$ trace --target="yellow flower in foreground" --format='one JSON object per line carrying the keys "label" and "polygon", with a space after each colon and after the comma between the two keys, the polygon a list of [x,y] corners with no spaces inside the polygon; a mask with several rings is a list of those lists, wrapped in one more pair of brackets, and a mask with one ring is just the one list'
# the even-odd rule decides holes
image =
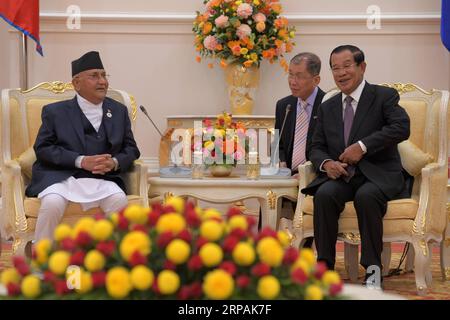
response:
{"label": "yellow flower in foreground", "polygon": [[305,299],[308,300],[322,300],[323,298],[323,293],[320,287],[316,285],[311,285],[307,287],[305,294]]}
{"label": "yellow flower in foreground", "polygon": [[233,250],[232,255],[233,259],[236,263],[237,264],[241,266],[248,266],[252,264],[254,262],[255,258],[255,251],[252,245],[248,243],[244,242],[241,242],[237,244]]}
{"label": "yellow flower in foreground", "polygon": [[124,216],[130,221],[137,224],[144,224],[147,222],[148,216],[148,210],[140,206],[136,205],[129,205],[124,211]]}
{"label": "yellow flower in foreground", "polygon": [[91,291],[93,287],[93,283],[91,273],[85,271],[81,271],[80,276],[80,284],[79,288],[75,288],[76,291],[81,294],[86,293]]}
{"label": "yellow flower in foreground", "polygon": [[90,217],[85,217],[83,218],[82,218],[78,221],[73,229],[72,234],[72,235],[75,239],[79,233],[79,232],[83,231],[89,233],[87,234],[92,235],[93,233],[93,229],[96,222],[95,219],[94,219]]}
{"label": "yellow flower in foreground", "polygon": [[223,252],[220,246],[214,243],[207,243],[200,248],[199,255],[202,261],[205,266],[210,267],[218,265],[222,261],[223,257]]}
{"label": "yellow flower in foreground", "polygon": [[247,232],[248,226],[247,218],[245,216],[241,215],[235,215],[229,219],[228,224],[231,230],[233,230],[239,228]]}
{"label": "yellow flower in foreground", "polygon": [[309,276],[311,272],[311,268],[310,266],[304,259],[298,258],[294,263],[291,268],[291,272],[299,268],[302,269],[305,274],[305,275]]}
{"label": "yellow flower in foreground", "polygon": [[257,246],[257,250],[260,260],[265,263],[272,267],[278,267],[281,263],[283,258],[284,252],[279,242],[275,239],[271,237],[265,237],[258,242]]}
{"label": "yellow flower in foreground", "polygon": [[162,215],[158,220],[157,225],[156,223],[156,228],[159,234],[160,233],[170,231],[176,234],[177,234],[183,230],[186,226],[186,222],[184,218],[180,214],[176,213],[169,213]]}
{"label": "yellow flower in foreground", "polygon": [[94,239],[99,241],[103,241],[109,238],[112,234],[114,227],[113,223],[108,220],[103,219],[98,221],[94,224],[93,231],[93,235]]}
{"label": "yellow flower in foreground", "polygon": [[99,271],[103,269],[105,265],[105,258],[101,252],[97,250],[90,250],[87,254],[84,260],[84,264],[87,270],[94,272]]}
{"label": "yellow flower in foreground", "polygon": [[120,251],[121,255],[124,259],[128,261],[129,259],[135,251],[138,251],[141,255],[146,256],[151,253],[151,241],[149,237],[144,233],[140,231],[134,231],[125,235],[120,244]]}
{"label": "yellow flower in foreground", "polygon": [[133,287],[139,290],[144,291],[149,289],[152,285],[154,281],[154,275],[152,271],[148,268],[146,266],[140,265],[135,267],[134,267],[131,272],[131,280]]}
{"label": "yellow flower in foreground", "polygon": [[6,287],[9,283],[19,284],[21,276],[15,268],[7,268],[1,273],[0,282],[2,284]]}
{"label": "yellow flower in foreground", "polygon": [[129,293],[132,289],[132,285],[129,272],[123,267],[114,267],[108,271],[106,277],[106,287],[108,294],[112,297],[117,299],[121,299],[127,297]]}
{"label": "yellow flower in foreground", "polygon": [[326,271],[323,275],[322,280],[325,285],[329,286],[335,284],[339,284],[341,281],[339,274],[335,271]]}
{"label": "yellow flower in foreground", "polygon": [[221,299],[225,299],[229,298],[232,294],[234,289],[234,282],[232,276],[228,273],[221,269],[217,269],[210,272],[205,276],[203,284],[203,290],[205,294],[208,298],[217,300]]}
{"label": "yellow flower in foreground", "polygon": [[47,262],[48,258],[48,253],[50,252],[51,246],[51,241],[48,239],[42,239],[36,243],[35,249],[36,255],[36,260],[39,264],[43,264]]}
{"label": "yellow flower in foreground", "polygon": [[35,298],[39,296],[41,292],[41,282],[39,278],[35,275],[29,275],[24,278],[24,279],[21,284],[21,290],[24,296],[28,298]]}
{"label": "yellow flower in foreground", "polygon": [[178,289],[180,285],[180,279],[178,275],[173,271],[169,270],[162,270],[164,271],[160,272],[157,278],[157,284],[159,291],[163,294],[167,295],[175,293]]}
{"label": "yellow flower in foreground", "polygon": [[59,224],[55,229],[54,233],[54,237],[55,241],[60,241],[71,236],[72,232],[72,228],[69,225],[65,224]]}
{"label": "yellow flower in foreground", "polygon": [[314,266],[316,263],[316,258],[312,249],[308,248],[303,248],[305,249],[301,249],[300,252],[299,258],[307,262],[310,267]]}
{"label": "yellow flower in foreground", "polygon": [[174,239],[176,240],[171,241],[167,247],[166,248],[166,255],[169,260],[175,264],[181,264],[185,262],[189,258],[190,252],[190,248],[189,244],[184,241],[179,239]]}
{"label": "yellow flower in foreground", "polygon": [[119,215],[117,212],[115,212],[111,214],[110,218],[114,225],[115,226],[117,226],[118,225]]}
{"label": "yellow flower in foreground", "polygon": [[218,210],[211,208],[207,209],[206,208],[203,212],[202,220],[207,220],[213,218],[217,218],[221,220],[222,220],[222,215]]}
{"label": "yellow flower in foreground", "polygon": [[279,295],[280,289],[280,284],[276,277],[270,275],[266,275],[259,279],[257,287],[257,291],[259,296],[264,299],[274,299]]}
{"label": "yellow flower in foreground", "polygon": [[173,207],[176,211],[176,212],[181,213],[184,211],[185,203],[184,204],[184,199],[180,197],[170,197],[165,201],[165,205],[168,205]]}
{"label": "yellow flower in foreground", "polygon": [[58,275],[60,275],[65,274],[66,270],[69,265],[70,261],[70,255],[68,252],[59,250],[55,252],[50,256],[48,265],[50,270],[54,273]]}
{"label": "yellow flower in foreground", "polygon": [[211,241],[215,241],[221,238],[223,234],[223,228],[221,224],[218,221],[214,220],[207,220],[202,223],[200,227],[200,235],[204,237],[208,240]]}
{"label": "yellow flower in foreground", "polygon": [[288,234],[284,231],[278,231],[277,233],[277,237],[279,241],[284,248],[288,247],[290,244],[290,239]]}

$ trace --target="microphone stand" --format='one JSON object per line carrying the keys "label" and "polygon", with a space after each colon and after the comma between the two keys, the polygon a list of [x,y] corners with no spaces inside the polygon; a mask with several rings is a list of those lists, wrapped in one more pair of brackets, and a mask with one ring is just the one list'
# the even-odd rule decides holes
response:
{"label": "microphone stand", "polygon": [[[172,164],[173,162],[173,166],[171,166],[169,170],[170,174],[176,175],[181,173],[182,171],[186,171],[177,165],[172,156],[172,151],[170,157],[171,159]],[[141,105],[140,104],[140,109],[146,116],[150,121],[159,134],[161,138],[164,138],[163,134],[161,132],[157,126],[151,118],[148,113],[145,107]]]}

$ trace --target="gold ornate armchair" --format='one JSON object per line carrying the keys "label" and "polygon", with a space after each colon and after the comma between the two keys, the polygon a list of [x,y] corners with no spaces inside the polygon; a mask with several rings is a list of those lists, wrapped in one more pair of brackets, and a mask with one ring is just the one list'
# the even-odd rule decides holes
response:
{"label": "gold ornate armchair", "polygon": [[[400,105],[405,108],[410,117],[411,123],[411,132],[410,139],[398,146],[404,168],[415,177],[411,198],[389,201],[387,211],[383,223],[384,230],[383,237],[384,246],[382,259],[385,271],[389,269],[391,242],[407,242],[411,244],[414,250],[414,267],[417,290],[419,294],[425,294],[427,286],[431,285],[431,245],[434,241],[443,245],[443,236],[448,222],[446,214],[447,156],[447,123],[449,96],[448,91],[433,90],[428,92],[412,84],[383,84],[397,89],[400,95]],[[339,234],[338,239],[345,242],[344,256],[346,269],[351,279],[356,280],[358,273],[358,246],[360,239],[355,209],[352,202],[347,202],[339,220]],[[297,205],[293,223],[293,245],[297,246],[301,245],[305,238],[313,236],[313,198],[299,193]],[[313,165],[309,162],[299,168],[300,189],[309,184],[316,176]]]}
{"label": "gold ornate armchair", "polygon": [[[36,198],[29,198],[25,196],[25,189],[31,178],[31,167],[36,158],[34,151],[32,147],[41,123],[41,110],[44,105],[54,102],[73,98],[76,94],[71,83],[54,82],[50,83],[46,82],[38,85],[33,88],[23,92],[19,89],[3,89],[1,96],[1,152],[2,196],[3,204],[0,216],[0,228],[2,236],[7,239],[13,237],[13,254],[23,254],[26,244],[33,239],[40,204],[40,200]],[[136,161],[133,170],[127,174],[126,183],[128,194],[128,200],[130,204],[140,204],[148,207],[148,197],[147,168],[140,161]],[[134,99],[124,91],[109,89],[108,96],[126,105],[128,109],[133,129],[137,111]],[[63,222],[72,224],[82,217],[97,212],[101,208],[93,208],[84,212],[79,204],[70,202],[63,217]]]}

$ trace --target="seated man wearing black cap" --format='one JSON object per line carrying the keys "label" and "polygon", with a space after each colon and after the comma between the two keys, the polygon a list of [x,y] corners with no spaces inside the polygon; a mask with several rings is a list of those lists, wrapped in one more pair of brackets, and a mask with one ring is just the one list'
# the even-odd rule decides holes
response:
{"label": "seated man wearing black cap", "polygon": [[131,130],[131,125],[126,107],[113,99],[106,97],[108,86],[107,76],[98,52],[91,51],[72,63],[72,82],[77,94],[73,99],[46,105],[42,111],[42,122],[34,146],[37,159],[32,168],[32,180],[26,191],[27,196],[40,198],[41,202],[35,233],[35,240],[46,238],[53,239],[53,231],[62,218],[68,201],[80,203],[84,211],[98,206],[107,214],[124,208],[127,204],[124,181],[122,174],[130,169],[133,163],[140,155]]}

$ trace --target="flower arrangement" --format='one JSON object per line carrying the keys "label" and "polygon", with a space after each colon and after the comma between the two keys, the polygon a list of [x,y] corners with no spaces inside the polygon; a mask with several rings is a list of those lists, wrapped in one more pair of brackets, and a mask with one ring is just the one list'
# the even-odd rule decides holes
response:
{"label": "flower arrangement", "polygon": [[285,232],[275,232],[267,227],[258,234],[252,232],[255,222],[253,218],[244,216],[237,208],[231,208],[225,217],[214,209],[202,209],[180,198],[172,197],[163,205],[155,204],[148,208],[132,205],[108,218],[100,215],[79,220],[74,227],[64,224],[58,226],[54,232],[55,240],[53,244],[48,240],[41,240],[35,245],[31,267],[23,257],[15,257],[13,261],[14,267],[5,270],[1,275],[1,283],[6,287],[10,298],[45,299],[264,299],[338,299],[343,283],[336,272],[326,270],[324,264],[316,263],[313,252],[309,249],[298,250],[289,246],[290,240]]}
{"label": "flower arrangement", "polygon": [[[197,62],[201,62],[201,57],[211,57],[220,59],[220,64],[223,68],[229,63],[236,62],[246,68],[253,66],[259,66],[263,58],[272,63],[279,59],[282,67],[287,71],[288,65],[283,57],[284,54],[292,51],[294,45],[295,28],[288,25],[288,21],[285,17],[281,17],[282,7],[278,0],[204,0],[206,7],[204,12],[197,11],[193,29],[195,35],[195,45],[198,53]],[[213,64],[208,65],[212,68]]]}
{"label": "flower arrangement", "polygon": [[233,121],[231,113],[224,112],[218,115],[214,122],[209,119],[205,119],[202,121],[203,129],[203,138],[201,142],[200,141],[196,142],[194,138],[192,141],[192,149],[194,152],[201,149],[203,162],[207,167],[217,165],[231,166],[235,167],[240,160],[245,161],[245,156],[247,151],[248,145],[246,137],[246,130],[243,123]]}

